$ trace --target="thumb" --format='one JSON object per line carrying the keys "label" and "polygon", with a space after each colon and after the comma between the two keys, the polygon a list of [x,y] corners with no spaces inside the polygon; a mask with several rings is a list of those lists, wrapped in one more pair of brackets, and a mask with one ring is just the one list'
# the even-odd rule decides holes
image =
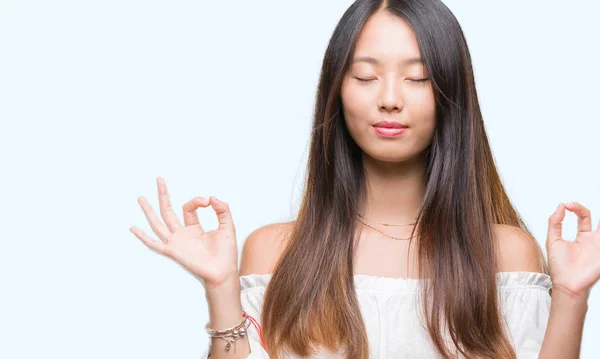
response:
{"label": "thumb", "polygon": [[547,250],[556,242],[562,239],[562,223],[564,219],[565,215],[565,205],[561,202],[554,213],[549,217],[548,224],[548,228],[546,244]]}
{"label": "thumb", "polygon": [[229,206],[228,204],[219,200],[216,197],[212,196],[208,199],[210,200],[210,204],[213,209],[216,213],[218,219],[219,225],[218,230],[234,230],[233,218],[232,217]]}

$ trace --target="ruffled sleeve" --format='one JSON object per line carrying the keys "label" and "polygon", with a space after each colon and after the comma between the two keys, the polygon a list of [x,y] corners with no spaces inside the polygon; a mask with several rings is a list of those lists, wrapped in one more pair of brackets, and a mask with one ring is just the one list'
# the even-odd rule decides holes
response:
{"label": "ruffled sleeve", "polygon": [[547,274],[531,272],[504,272],[499,274],[499,291],[502,311],[508,330],[508,334],[514,345],[518,359],[537,359],[540,351],[548,322],[551,300],[549,292],[552,287],[551,279]]}
{"label": "ruffled sleeve", "polygon": [[[260,312],[262,308],[262,302],[267,283],[268,285],[269,275],[254,275],[242,276],[240,277],[241,299],[242,307],[244,311],[255,319],[260,325]],[[250,359],[269,359],[269,356],[261,344],[260,337],[255,327],[251,325],[248,329],[247,333],[247,337],[249,341],[251,353],[245,358]],[[207,358],[208,356],[209,349],[207,348],[201,358]]]}

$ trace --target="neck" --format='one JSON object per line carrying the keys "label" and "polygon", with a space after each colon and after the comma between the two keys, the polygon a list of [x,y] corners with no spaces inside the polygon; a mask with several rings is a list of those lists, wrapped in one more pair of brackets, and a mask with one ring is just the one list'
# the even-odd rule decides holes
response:
{"label": "neck", "polygon": [[397,163],[378,161],[366,155],[363,155],[366,181],[366,201],[359,211],[360,214],[373,221],[394,224],[413,223],[421,207],[425,191],[425,160],[420,156],[405,162]]}

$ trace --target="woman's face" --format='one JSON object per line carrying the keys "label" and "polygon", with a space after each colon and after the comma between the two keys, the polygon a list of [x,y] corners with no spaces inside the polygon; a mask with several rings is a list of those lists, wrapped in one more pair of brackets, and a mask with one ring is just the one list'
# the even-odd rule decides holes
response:
{"label": "woman's face", "polygon": [[[436,123],[434,92],[427,71],[420,59],[420,52],[415,35],[406,21],[396,16],[383,12],[378,12],[368,20],[359,37],[353,58],[353,62],[344,78],[341,91],[343,111],[346,124],[352,137],[365,154],[376,160],[390,162],[399,162],[408,160],[420,154],[431,142]],[[391,124],[380,124],[384,121],[390,122],[394,126],[400,126],[404,129],[385,129]]]}

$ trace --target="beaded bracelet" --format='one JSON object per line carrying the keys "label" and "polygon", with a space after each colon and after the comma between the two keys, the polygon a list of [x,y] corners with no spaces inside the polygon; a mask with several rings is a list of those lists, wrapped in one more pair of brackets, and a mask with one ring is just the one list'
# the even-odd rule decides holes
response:
{"label": "beaded bracelet", "polygon": [[[209,326],[210,323],[207,323],[205,328],[211,339],[216,337],[221,338],[227,341],[225,348],[226,351],[229,351],[233,342],[234,352],[235,354],[236,350],[236,342],[240,337],[244,337],[247,333],[247,328],[252,324],[245,312],[242,312],[243,319],[241,323],[231,328],[222,330],[211,329]],[[212,346],[212,340],[209,339],[209,353]],[[208,357],[210,359],[210,353]]]}
{"label": "beaded bracelet", "polygon": [[220,330],[212,329],[209,327],[210,323],[206,324],[205,328],[208,334],[212,336],[219,336],[225,334],[234,333],[232,332],[238,331],[243,328],[248,320],[247,316],[245,311],[242,311],[242,316],[243,318],[240,324],[228,329]]}
{"label": "beaded bracelet", "polygon": [[218,337],[228,341],[225,347],[226,351],[229,351],[231,347],[231,343],[233,343],[235,354],[236,348],[236,340],[246,335],[247,333],[247,329],[250,325],[254,325],[258,333],[262,347],[266,349],[262,333],[262,329],[256,319],[249,315],[244,311],[242,311],[243,320],[239,325],[225,330],[217,330],[209,328],[209,323],[207,323],[205,328],[210,336],[209,341],[209,347],[207,359],[211,357],[212,339],[214,337]]}

